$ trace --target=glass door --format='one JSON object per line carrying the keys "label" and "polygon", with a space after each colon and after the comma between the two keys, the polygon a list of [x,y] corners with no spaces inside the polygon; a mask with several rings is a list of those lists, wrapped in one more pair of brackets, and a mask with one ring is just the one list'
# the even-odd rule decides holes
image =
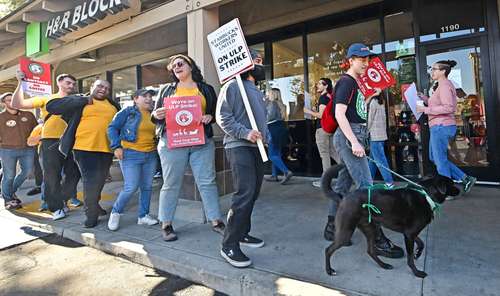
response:
{"label": "glass door", "polygon": [[[430,96],[433,91],[433,83],[430,78],[429,67],[434,63],[441,60],[453,60],[458,63],[451,71],[448,77],[455,86],[457,95],[457,105],[455,116],[457,131],[455,138],[450,143],[448,149],[448,157],[466,173],[477,177],[482,181],[495,181],[495,171],[492,165],[491,157],[495,148],[487,140],[493,136],[496,128],[493,116],[496,107],[494,98],[492,97],[489,80],[490,74],[486,49],[484,37],[479,37],[457,42],[447,42],[423,46],[421,52],[421,59],[420,72],[421,86],[425,93]],[[430,167],[427,148],[429,144],[427,118],[423,118],[423,128],[428,136],[423,138],[423,148],[424,170],[428,172]]]}

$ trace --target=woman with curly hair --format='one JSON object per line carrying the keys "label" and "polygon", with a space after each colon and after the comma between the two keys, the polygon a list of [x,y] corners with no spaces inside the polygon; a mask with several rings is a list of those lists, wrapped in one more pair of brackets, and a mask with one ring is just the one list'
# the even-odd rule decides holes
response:
{"label": "woman with curly hair", "polygon": [[[163,185],[160,192],[159,203],[159,219],[162,223],[162,233],[164,241],[173,241],[177,239],[177,235],[172,225],[184,175],[187,165],[191,167],[196,184],[200,194],[207,219],[212,222],[212,229],[220,234],[224,233],[225,226],[221,219],[221,215],[219,203],[219,196],[216,182],[215,159],[215,147],[213,139],[213,132],[211,124],[215,121],[215,113],[217,98],[216,94],[212,86],[204,82],[200,69],[190,57],[179,54],[170,58],[170,62],[167,68],[170,72],[175,83],[160,89],[152,117],[157,126],[157,136],[159,137],[158,152],[160,156],[163,178]],[[201,122],[204,126],[205,138],[205,144],[201,145],[169,149],[165,125],[166,110],[163,103],[165,97],[181,97],[185,96],[199,96],[201,100],[202,115]]]}

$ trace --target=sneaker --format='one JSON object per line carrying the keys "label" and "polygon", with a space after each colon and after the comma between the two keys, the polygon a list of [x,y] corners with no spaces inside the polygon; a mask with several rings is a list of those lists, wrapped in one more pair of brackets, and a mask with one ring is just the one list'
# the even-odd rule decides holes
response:
{"label": "sneaker", "polygon": [[30,196],[35,195],[41,193],[41,187],[35,187],[26,193],[28,194],[26,195]]}
{"label": "sneaker", "polygon": [[19,203],[15,200],[4,201],[4,206],[6,210],[14,210],[18,209],[22,207],[20,203]]}
{"label": "sneaker", "polygon": [[137,224],[140,225],[148,225],[150,226],[158,224],[159,221],[156,219],[147,214],[143,217],[142,218],[138,218]]}
{"label": "sneaker", "polygon": [[163,178],[162,177],[162,173],[163,172],[159,171],[152,177],[155,179]]}
{"label": "sneaker", "polygon": [[48,204],[44,201],[42,201],[39,209],[40,212],[48,211],[49,207],[48,209]]}
{"label": "sneaker", "polygon": [[270,177],[265,177],[264,179],[269,182],[278,182],[281,180],[277,177],[279,176],[268,176]]}
{"label": "sneaker", "polygon": [[69,207],[65,205],[63,208],[63,210],[66,212],[64,213],[68,213],[70,211]]}
{"label": "sneaker", "polygon": [[253,263],[252,262],[239,248],[227,248],[223,247],[220,252],[220,255],[230,264],[235,267],[240,268],[244,268],[249,266]]}
{"label": "sneaker", "polygon": [[163,240],[166,241],[173,241],[177,240],[177,236],[172,226],[173,225],[169,225],[163,228],[162,227],[162,232]]}
{"label": "sneaker", "polygon": [[100,205],[98,208],[98,215],[101,216],[105,216],[107,215],[107,211],[102,208]]}
{"label": "sneaker", "polygon": [[375,248],[377,255],[382,256],[389,258],[400,258],[404,256],[404,252],[403,249],[398,246],[394,245],[388,238],[382,237],[380,240],[375,242]]}
{"label": "sneaker", "polygon": [[215,225],[212,225],[212,230],[222,235],[224,235],[225,228],[225,224],[221,221],[217,221],[219,222]]}
{"label": "sneaker", "polygon": [[470,176],[466,176],[464,179],[463,183],[464,187],[464,191],[465,193],[469,193],[470,192],[472,188],[475,184],[477,180],[477,178]]}
{"label": "sneaker", "polygon": [[293,173],[290,171],[288,171],[285,175],[283,179],[280,183],[282,184],[280,185],[284,185],[293,177]]}
{"label": "sneaker", "polygon": [[108,229],[112,231],[116,231],[119,227],[120,215],[119,213],[112,212],[110,215],[108,222]]}
{"label": "sneaker", "polygon": [[385,183],[387,189],[389,190],[393,189],[395,185],[393,184],[395,183]]}
{"label": "sneaker", "polygon": [[66,214],[64,209],[61,209],[57,210],[53,213],[52,220],[54,220],[54,221],[62,219],[66,217]]}
{"label": "sneaker", "polygon": [[314,187],[321,188],[321,180],[317,180],[317,181],[312,182],[312,186]]}
{"label": "sneaker", "polygon": [[83,205],[83,204],[79,199],[75,198],[71,198],[69,201],[69,204],[74,207],[79,207]]}
{"label": "sneaker", "polygon": [[254,237],[251,236],[247,234],[241,241],[240,239],[240,245],[241,245],[254,248],[260,248],[264,246],[264,241],[258,238]]}

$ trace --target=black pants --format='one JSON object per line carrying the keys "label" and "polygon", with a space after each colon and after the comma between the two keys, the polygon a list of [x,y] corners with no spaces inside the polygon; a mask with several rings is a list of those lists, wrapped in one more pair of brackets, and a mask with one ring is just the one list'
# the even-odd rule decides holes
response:
{"label": "black pants", "polygon": [[34,171],[35,183],[36,187],[41,187],[41,186],[43,182],[43,173],[40,162],[40,157],[38,151],[38,149],[35,150],[34,163]]}
{"label": "black pants", "polygon": [[234,189],[235,191],[232,198],[232,205],[228,214],[228,221],[223,240],[222,247],[239,247],[239,243],[242,238],[250,232],[251,226],[251,217],[255,202],[260,192],[264,173],[264,166],[259,151],[257,147],[237,147],[226,150],[228,159],[231,167]]}
{"label": "black pants", "polygon": [[55,211],[63,208],[67,200],[76,197],[77,191],[77,187],[80,177],[80,172],[71,154],[66,158],[58,151],[58,139],[42,139],[41,144],[40,151],[42,162],[44,186],[44,197],[50,211]]}
{"label": "black pants", "polygon": [[84,205],[85,213],[88,219],[97,219],[99,215],[99,208],[100,210],[99,202],[102,190],[109,172],[110,167],[112,163],[113,154],[109,153],[74,150],[73,153],[81,173],[83,185]]}

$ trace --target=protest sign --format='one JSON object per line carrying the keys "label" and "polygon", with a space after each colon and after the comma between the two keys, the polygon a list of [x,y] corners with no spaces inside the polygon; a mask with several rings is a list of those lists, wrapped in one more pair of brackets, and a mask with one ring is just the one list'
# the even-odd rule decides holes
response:
{"label": "protest sign", "polygon": [[[240,74],[246,71],[253,69],[254,64],[240,25],[239,20],[236,18],[206,36],[207,38],[219,79],[222,84],[233,78],[236,78],[240,92],[242,96],[246,112],[249,118],[252,130],[258,130],[257,126]],[[264,162],[269,161],[262,140],[258,140],[257,143],[261,156]]]}
{"label": "protest sign", "polygon": [[50,64],[33,61],[27,58],[20,58],[19,62],[20,66],[20,70],[25,74],[25,78],[22,82],[22,87],[23,91],[31,97],[36,96],[47,96],[52,94],[51,79],[51,73]]}
{"label": "protest sign", "polygon": [[201,145],[205,144],[204,126],[201,122],[202,115],[201,104],[201,96],[187,96],[185,97],[170,97],[164,98],[164,105],[166,109],[166,123],[168,144],[168,148],[170,149],[189,146]]}
{"label": "protest sign", "polygon": [[395,84],[396,82],[394,78],[391,74],[385,67],[381,60],[377,57],[370,61],[365,73],[358,79],[358,83],[360,90],[366,98],[368,98],[375,93],[374,88],[379,88],[382,90],[387,88]]}

